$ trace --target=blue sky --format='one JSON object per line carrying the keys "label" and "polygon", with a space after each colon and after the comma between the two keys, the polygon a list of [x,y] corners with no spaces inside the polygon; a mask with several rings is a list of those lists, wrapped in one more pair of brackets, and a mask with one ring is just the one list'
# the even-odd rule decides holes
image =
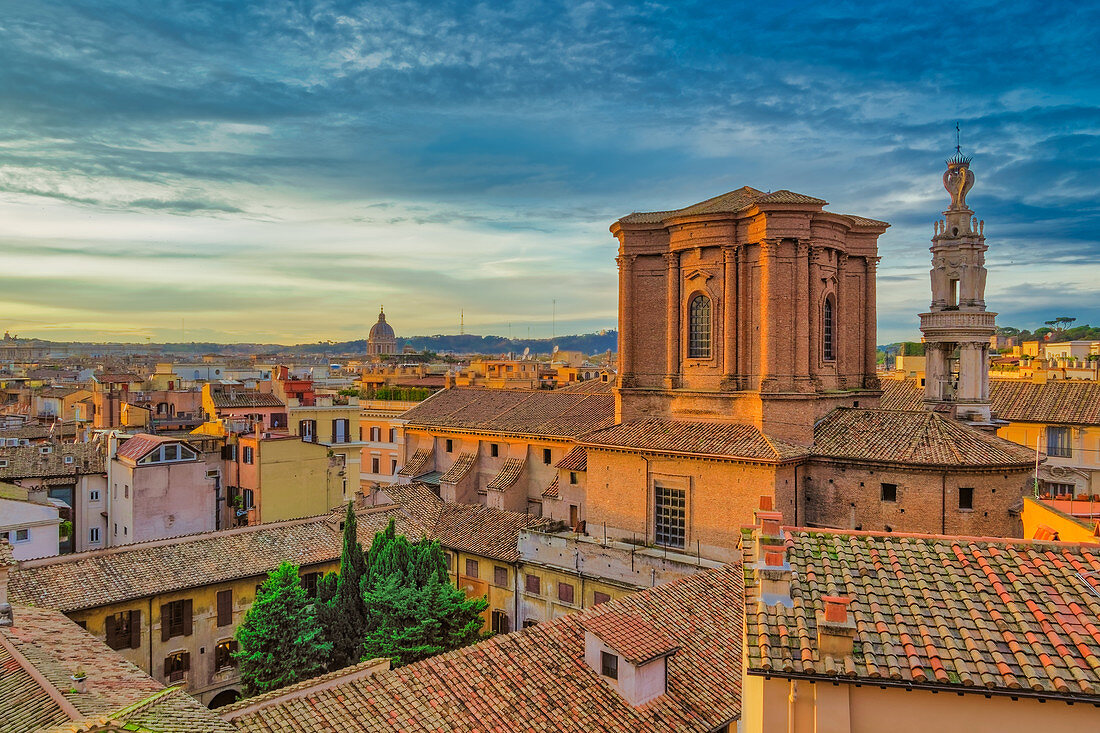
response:
{"label": "blue sky", "polygon": [[928,238],[947,200],[939,179],[959,120],[978,181],[968,200],[986,224],[990,273],[987,300],[1002,324],[1033,327],[1058,314],[1100,324],[1100,5],[1035,3],[833,3],[391,2],[9,2],[0,17],[0,329],[55,339],[178,340],[183,319],[187,340],[299,342],[363,337],[382,302],[399,335],[456,332],[461,310],[469,332],[550,336],[555,298],[557,333],[615,327],[617,285],[610,222],[631,211],[676,208],[747,184],[765,190],[786,188],[827,199],[832,210],[885,219],[894,225],[880,241],[879,342],[917,337],[917,313],[928,305]]}

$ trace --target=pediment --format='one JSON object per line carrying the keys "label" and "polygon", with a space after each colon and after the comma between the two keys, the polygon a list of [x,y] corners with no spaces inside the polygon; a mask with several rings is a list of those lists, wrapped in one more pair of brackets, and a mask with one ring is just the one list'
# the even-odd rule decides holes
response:
{"label": "pediment", "polygon": [[685,275],[685,280],[689,282],[695,280],[702,280],[704,283],[715,275],[712,273],[702,269],[697,268],[690,271]]}

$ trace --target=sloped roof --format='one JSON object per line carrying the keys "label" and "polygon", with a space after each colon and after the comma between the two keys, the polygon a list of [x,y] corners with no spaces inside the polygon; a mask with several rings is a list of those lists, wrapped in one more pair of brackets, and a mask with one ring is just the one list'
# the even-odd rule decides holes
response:
{"label": "sloped roof", "polygon": [[177,439],[141,433],[126,440],[117,450],[116,455],[121,458],[127,458],[134,461],[139,460],[162,444],[181,442]]}
{"label": "sloped roof", "polygon": [[769,437],[752,425],[653,419],[629,421],[584,435],[578,441],[585,445],[600,447],[622,448],[660,452],[706,455],[768,461],[781,461],[809,456],[808,449]]}
{"label": "sloped roof", "polygon": [[470,470],[475,465],[477,456],[476,453],[471,453],[467,452],[459,455],[447,472],[440,477],[440,482],[455,483],[461,480]]}
{"label": "sloped roof", "polygon": [[405,465],[398,471],[398,475],[415,477],[423,474],[431,464],[432,450],[428,449],[417,449]]}
{"label": "sloped roof", "polygon": [[1034,462],[1034,453],[1017,444],[924,410],[911,411],[853,408],[836,408],[815,425],[813,455],[854,460],[956,467],[977,467],[1029,465]]}
{"label": "sloped roof", "polygon": [[518,481],[526,462],[523,458],[508,458],[503,463],[500,470],[497,474],[490,482],[486,484],[486,489],[499,490],[503,490],[513,485]]}
{"label": "sloped roof", "polygon": [[[739,717],[741,690],[741,598],[739,570],[732,566],[706,571],[584,611],[396,669],[334,685],[322,684],[311,693],[280,702],[278,691],[221,709],[223,716],[232,717],[237,707],[252,711],[231,719],[239,732],[266,733],[305,730],[337,730],[352,733],[424,733],[440,731],[539,731],[543,733],[578,733],[597,730],[606,733],[683,733],[714,730]],[[667,661],[667,693],[642,706],[633,707],[584,661],[584,623],[608,613],[634,614],[667,636],[681,640],[681,649]]]}
{"label": "sloped roof", "polygon": [[214,391],[211,396],[213,404],[217,408],[283,407],[284,403],[276,395],[255,390],[241,389]]}
{"label": "sloped roof", "polygon": [[1037,384],[1021,380],[991,380],[991,400],[993,411],[997,417],[1011,421],[1100,426],[1100,383],[1080,380],[1060,380]]}
{"label": "sloped roof", "polygon": [[524,513],[507,511],[480,505],[469,505],[445,502],[429,488],[417,482],[407,484],[397,484],[385,487],[381,490],[420,525],[426,528],[428,536],[448,548],[494,558],[507,562],[516,562],[519,558],[518,543],[520,530],[525,528],[544,529],[554,524],[549,520]]}
{"label": "sloped roof", "polygon": [[889,410],[923,410],[923,391],[915,381],[908,379],[883,379],[881,383],[883,392],[879,402],[879,408]]}
{"label": "sloped roof", "polygon": [[[8,465],[0,465],[0,480],[18,478],[41,477],[75,477],[79,475],[104,473],[104,457],[100,445],[93,443],[51,443],[50,444],[4,447],[0,447],[0,462],[6,461]],[[40,449],[49,447],[50,451],[44,454]],[[66,456],[73,458],[71,462],[65,463]]]}
{"label": "sloped roof", "polygon": [[587,452],[582,446],[575,446],[565,457],[556,464],[556,468],[565,470],[582,472],[587,470]]}
{"label": "sloped roof", "polygon": [[[1100,631],[1094,621],[1100,614],[1100,583],[1087,573],[1100,572],[1100,547],[1094,545],[791,528],[786,532],[793,607],[759,605],[760,591],[750,530],[745,531],[746,665],[750,671],[781,675],[785,672],[891,683],[947,685],[961,692],[1027,692],[1100,702]],[[816,611],[823,609],[822,596],[850,596],[849,616],[855,623],[853,654],[847,659],[822,658],[817,651]]]}
{"label": "sloped roof", "polygon": [[678,647],[667,635],[639,614],[616,611],[609,612],[587,618],[582,623],[583,628],[592,633],[634,665],[642,665],[658,657],[675,653]]}
{"label": "sloped roof", "polygon": [[454,387],[435,394],[402,415],[409,427],[446,428],[498,433],[517,433],[563,438],[573,437],[611,424],[614,419],[614,397],[610,394],[571,393],[564,391],[491,389],[467,387]]}
{"label": "sloped roof", "polygon": [[737,213],[752,206],[763,203],[827,205],[827,201],[785,190],[766,193],[748,186],[740,188],[680,209],[654,212],[638,212],[619,218],[620,223],[659,223],[669,218],[704,214],[725,213]]}
{"label": "sloped roof", "polygon": [[[64,612],[95,607],[172,591],[266,574],[284,561],[305,566],[337,560],[341,554],[342,538],[338,523],[322,516],[187,536],[22,562],[9,579],[9,593],[14,603],[53,608]],[[360,511],[358,528],[363,545],[368,547],[376,531],[383,530],[391,517],[397,521],[397,530],[415,540],[425,532],[394,507]]]}
{"label": "sloped roof", "polygon": [[[159,733],[173,733],[185,731],[233,731],[232,727],[181,690],[167,689],[58,611],[16,605],[13,610],[16,622],[12,627],[0,628],[0,670],[0,693],[4,702],[0,707],[0,730],[10,733],[77,730],[105,721],[115,721],[119,727],[137,724],[139,729]],[[70,678],[80,668],[87,673],[87,692],[76,693]],[[42,676],[36,679],[31,670]]]}

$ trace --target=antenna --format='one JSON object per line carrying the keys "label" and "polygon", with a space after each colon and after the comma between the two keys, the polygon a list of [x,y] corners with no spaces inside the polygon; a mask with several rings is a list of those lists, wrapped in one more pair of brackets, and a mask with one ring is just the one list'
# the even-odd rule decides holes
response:
{"label": "antenna", "polygon": [[460,310],[460,335],[464,335],[464,310]]}
{"label": "antenna", "polygon": [[552,306],[553,310],[552,315],[552,338],[556,338],[556,299],[552,299]]}

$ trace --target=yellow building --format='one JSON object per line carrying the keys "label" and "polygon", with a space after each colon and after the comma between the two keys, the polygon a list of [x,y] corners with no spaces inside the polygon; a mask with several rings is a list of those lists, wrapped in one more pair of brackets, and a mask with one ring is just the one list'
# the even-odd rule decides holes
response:
{"label": "yellow building", "polygon": [[346,457],[335,453],[331,447],[284,433],[254,432],[240,435],[237,439],[235,454],[226,474],[230,496],[240,496],[239,511],[247,511],[247,524],[257,524],[318,515],[346,502],[358,487],[354,482],[349,495],[348,474],[344,461]]}
{"label": "yellow building", "polygon": [[1043,498],[1025,497],[1022,512],[1024,538],[1071,542],[1100,543],[1100,496],[1096,502],[1090,500],[1076,500],[1069,497],[1057,498]]}
{"label": "yellow building", "polygon": [[365,444],[361,428],[361,410],[358,399],[354,397],[340,397],[340,404],[330,395],[317,395],[314,405],[304,405],[294,398],[287,398],[287,428],[289,432],[307,442],[315,443],[328,448],[332,455],[342,463],[341,496],[349,496],[359,489],[359,478],[361,470],[361,452]]}

